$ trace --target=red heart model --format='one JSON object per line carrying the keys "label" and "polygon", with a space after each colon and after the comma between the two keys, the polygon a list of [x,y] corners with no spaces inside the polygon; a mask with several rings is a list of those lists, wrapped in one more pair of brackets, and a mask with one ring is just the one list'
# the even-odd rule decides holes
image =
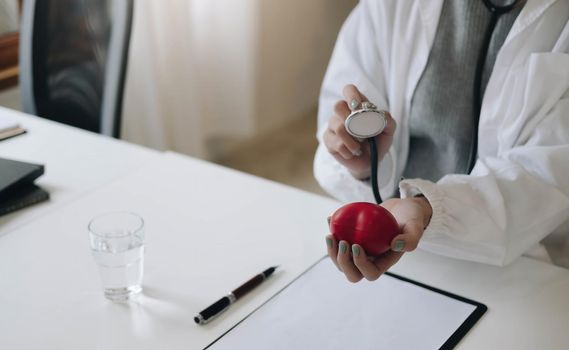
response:
{"label": "red heart model", "polygon": [[344,205],[335,211],[330,218],[330,231],[338,242],[342,240],[346,241],[351,244],[359,244],[365,251],[367,255],[376,256],[382,254],[389,250],[394,237],[399,234],[399,227],[397,221],[389,211],[381,206],[366,202],[357,202]]}

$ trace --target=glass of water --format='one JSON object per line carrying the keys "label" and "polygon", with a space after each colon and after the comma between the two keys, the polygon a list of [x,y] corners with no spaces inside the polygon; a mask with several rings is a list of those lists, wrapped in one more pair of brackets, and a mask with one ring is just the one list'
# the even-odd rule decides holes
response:
{"label": "glass of water", "polygon": [[142,218],[135,214],[127,212],[112,212],[94,218],[88,226],[91,250],[100,272],[105,297],[114,301],[125,301],[142,291],[143,264],[144,258],[144,222]]}

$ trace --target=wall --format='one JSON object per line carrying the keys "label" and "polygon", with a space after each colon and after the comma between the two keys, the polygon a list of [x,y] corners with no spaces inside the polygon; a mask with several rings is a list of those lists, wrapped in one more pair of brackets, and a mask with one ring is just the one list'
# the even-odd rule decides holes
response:
{"label": "wall", "polygon": [[218,123],[206,141],[207,158],[221,157],[241,142],[278,129],[315,110],[322,80],[340,27],[352,8],[357,4],[357,0],[241,0],[237,8],[231,0],[197,0],[201,10],[194,12],[193,23],[196,34],[197,50],[200,60],[198,70],[201,74],[199,79],[200,99],[207,108],[207,119]]}
{"label": "wall", "polygon": [[21,110],[20,93],[17,87],[5,90],[0,91],[0,106],[18,110]]}
{"label": "wall", "polygon": [[239,0],[193,0],[190,10],[190,22],[197,67],[198,94],[204,112],[209,116],[206,123],[208,130],[220,137],[250,137],[258,133],[270,131],[313,109],[316,105],[320,86],[339,28],[357,0]]}
{"label": "wall", "polygon": [[311,111],[316,107],[320,87],[340,26],[357,2],[356,0],[286,0],[259,0],[260,11],[259,18],[260,24],[258,54],[256,98],[256,125],[258,133],[273,130]]}

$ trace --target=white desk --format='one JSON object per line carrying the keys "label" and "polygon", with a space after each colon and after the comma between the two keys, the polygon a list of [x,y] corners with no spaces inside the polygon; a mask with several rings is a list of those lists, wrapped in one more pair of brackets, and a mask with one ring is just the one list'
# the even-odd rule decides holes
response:
{"label": "white desk", "polygon": [[[326,226],[326,216],[337,206],[336,202],[175,154],[169,154],[140,169],[85,196],[78,200],[8,234],[0,242],[0,276],[4,277],[0,295],[3,311],[0,315],[0,329],[9,336],[0,340],[0,348],[11,348],[25,341],[31,349],[42,338],[54,347],[122,349],[128,347],[143,349],[170,348],[203,348],[284,286],[325,253],[322,233]],[[146,221],[147,245],[144,282],[145,296],[139,303],[126,306],[109,303],[102,296],[96,268],[89,251],[86,225],[90,218],[102,212],[127,209],[139,213]],[[283,269],[262,286],[247,296],[214,322],[202,328],[193,323],[193,316],[206,306],[251,276],[274,264],[281,264]],[[31,328],[34,332],[34,338],[25,337]]]}
{"label": "white desk", "polygon": [[0,116],[7,115],[17,119],[28,132],[23,135],[0,142],[0,157],[45,164],[45,174],[36,182],[50,192],[50,201],[35,205],[23,211],[0,217],[0,236],[30,221],[78,198],[82,195],[115,179],[125,175],[157,157],[160,153],[152,150],[106,137],[39,118],[28,116],[13,110],[0,107]]}
{"label": "white desk", "polygon": [[[324,254],[325,217],[338,206],[336,202],[176,154],[168,153],[153,158],[144,165],[115,178],[44,215],[40,216],[0,237],[0,348],[85,349],[156,349],[201,349],[266,300]],[[487,304],[489,310],[461,343],[459,349],[565,349],[569,343],[569,271],[525,258],[504,269],[447,259],[422,252],[408,254],[392,269],[397,273]],[[127,209],[141,214],[146,220],[147,246],[144,283],[145,293],[138,302],[124,305],[111,303],[103,299],[96,268],[89,253],[86,226],[90,218],[99,213],[118,209]],[[273,264],[281,264],[284,269],[213,322],[205,327],[195,325],[192,319],[195,313],[253,274]],[[27,216],[26,209],[17,215]]]}

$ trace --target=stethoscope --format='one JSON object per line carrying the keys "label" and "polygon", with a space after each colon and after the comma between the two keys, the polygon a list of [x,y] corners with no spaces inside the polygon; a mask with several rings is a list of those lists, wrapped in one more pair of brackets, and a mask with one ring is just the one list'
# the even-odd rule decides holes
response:
{"label": "stethoscope", "polygon": [[371,184],[375,200],[378,204],[382,203],[382,199],[379,190],[377,171],[378,169],[378,156],[375,137],[383,132],[387,124],[386,111],[378,110],[374,104],[366,101],[362,103],[361,108],[351,112],[345,121],[345,128],[348,133],[360,141],[367,140],[370,148],[371,168]]}
{"label": "stethoscope", "polygon": [[502,6],[497,6],[493,4],[491,0],[482,0],[486,7],[491,13],[491,18],[486,30],[482,48],[477,59],[477,64],[475,73],[474,88],[474,92],[475,114],[476,116],[473,128],[472,143],[470,154],[469,167],[467,173],[471,172],[476,162],[477,154],[478,135],[479,123],[479,118],[481,110],[483,96],[482,95],[482,77],[488,51],[494,30],[500,16],[509,12],[525,0],[515,0],[510,5]]}
{"label": "stethoscope", "polygon": [[[383,132],[387,124],[386,112],[378,109],[372,102],[363,102],[360,109],[355,110],[351,112],[345,121],[345,127],[348,133],[360,141],[367,140],[370,146],[371,174],[371,182],[373,194],[377,204],[382,203],[382,200],[379,189],[377,172],[379,164],[375,137]],[[474,99],[476,111],[476,116],[474,125],[468,173],[472,170],[476,161],[477,151],[479,119],[482,101],[481,88],[483,71],[492,35],[500,16],[514,9],[522,0],[515,0],[512,4],[505,6],[496,6],[489,0],[482,0],[491,13],[491,18],[485,33],[483,45],[482,49],[478,56],[474,84]]]}

